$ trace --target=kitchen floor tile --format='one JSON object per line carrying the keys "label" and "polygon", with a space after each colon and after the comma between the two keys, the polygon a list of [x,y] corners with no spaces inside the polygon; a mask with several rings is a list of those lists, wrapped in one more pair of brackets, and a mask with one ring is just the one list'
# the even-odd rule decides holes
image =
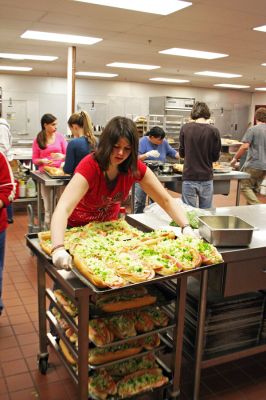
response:
{"label": "kitchen floor tile", "polygon": [[14,361],[4,362],[2,364],[2,368],[4,376],[10,376],[19,374],[28,371],[28,367],[24,359],[19,359]]}
{"label": "kitchen floor tile", "polygon": [[8,376],[6,377],[7,385],[9,392],[16,392],[16,391],[32,387],[33,386],[33,382],[31,376],[29,372],[24,373],[18,374],[17,374],[13,376]]}

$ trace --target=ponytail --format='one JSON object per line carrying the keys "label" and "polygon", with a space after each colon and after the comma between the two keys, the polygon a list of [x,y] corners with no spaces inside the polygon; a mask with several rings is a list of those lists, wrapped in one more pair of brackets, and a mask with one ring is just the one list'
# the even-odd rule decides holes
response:
{"label": "ponytail", "polygon": [[87,137],[88,140],[91,145],[95,148],[96,146],[96,139],[93,132],[93,127],[92,122],[90,117],[85,111],[81,111],[80,114],[81,117],[83,122],[84,136]]}
{"label": "ponytail", "polygon": [[46,148],[47,144],[47,140],[45,132],[45,130],[41,130],[37,135],[37,143],[40,149],[42,149],[42,150]]}
{"label": "ponytail", "polygon": [[79,126],[79,127],[83,129],[84,135],[93,148],[95,148],[97,143],[96,139],[93,133],[93,127],[92,122],[90,116],[84,111],[79,112],[81,113],[76,113],[72,114],[68,120],[68,124],[70,127],[75,124]]}

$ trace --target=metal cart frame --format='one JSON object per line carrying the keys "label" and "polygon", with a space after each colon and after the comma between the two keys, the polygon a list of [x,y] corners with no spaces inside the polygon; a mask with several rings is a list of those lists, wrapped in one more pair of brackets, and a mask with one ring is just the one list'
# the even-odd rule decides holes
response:
{"label": "metal cart frame", "polygon": [[[37,234],[33,233],[26,235],[27,246],[31,249],[33,254],[37,256],[38,294],[39,330],[39,350],[38,359],[40,372],[45,374],[48,367],[48,360],[49,354],[47,348],[47,339],[57,351],[58,349],[57,343],[46,329],[46,274],[50,276],[54,282],[57,282],[71,299],[77,304],[79,317],[78,328],[78,373],[77,377],[61,356],[60,358],[75,382],[78,386],[78,394],[80,400],[88,400],[88,354],[89,350],[88,339],[89,304],[91,294],[100,292],[104,293],[108,291],[93,290],[93,284],[90,288],[84,284],[74,275],[72,271],[58,270],[53,266],[50,257],[44,254],[39,245]],[[205,266],[189,271],[185,271],[169,276],[161,276],[150,281],[140,283],[135,285],[151,285],[155,283],[169,280],[174,284],[176,289],[175,316],[176,325],[174,330],[173,343],[173,350],[171,366],[173,373],[173,377],[169,395],[171,399],[176,399],[180,394],[180,387],[181,365],[183,346],[183,341],[187,284],[188,277],[195,273],[202,273],[204,277],[210,268],[219,266],[220,264],[213,266]],[[109,291],[115,292],[116,289],[113,289]]]}

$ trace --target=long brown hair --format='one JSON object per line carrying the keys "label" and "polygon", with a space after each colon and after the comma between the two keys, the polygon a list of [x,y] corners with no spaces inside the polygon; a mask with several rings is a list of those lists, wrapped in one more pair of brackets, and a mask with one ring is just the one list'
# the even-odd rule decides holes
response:
{"label": "long brown hair", "polygon": [[96,148],[96,139],[93,133],[93,125],[90,116],[84,111],[82,111],[78,113],[73,113],[68,120],[68,124],[70,127],[74,124],[78,125],[79,127],[83,129],[84,133],[84,135],[92,146]]}
{"label": "long brown hair", "polygon": [[138,153],[138,143],[139,139],[137,128],[135,123],[130,119],[123,117],[118,116],[110,120],[105,127],[100,137],[99,142],[95,154],[95,158],[102,169],[102,170],[106,171],[108,169],[110,162],[110,157],[114,147],[118,142],[120,138],[124,138],[128,141],[131,146],[131,152],[128,158],[122,163],[118,167],[119,172],[126,173],[130,170],[134,176],[138,175],[137,167]]}
{"label": "long brown hair", "polygon": [[37,140],[38,145],[42,150],[46,148],[47,144],[47,138],[45,130],[45,124],[50,124],[57,120],[57,119],[54,115],[50,114],[44,114],[41,119],[41,126],[42,130],[38,133],[37,137],[36,141]]}

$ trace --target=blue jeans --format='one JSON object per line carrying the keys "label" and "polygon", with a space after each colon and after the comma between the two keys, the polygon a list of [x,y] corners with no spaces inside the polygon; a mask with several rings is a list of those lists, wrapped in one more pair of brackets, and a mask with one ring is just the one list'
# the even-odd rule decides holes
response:
{"label": "blue jeans", "polygon": [[5,246],[6,234],[6,230],[3,230],[5,231],[0,232],[0,315],[3,308],[2,295],[2,290],[3,274],[4,262]]}
{"label": "blue jeans", "polygon": [[7,211],[7,215],[8,221],[14,220],[13,219],[13,207],[12,203],[10,204],[6,207]]}
{"label": "blue jeans", "polygon": [[[203,209],[212,207],[213,189],[213,180],[208,181],[182,181],[182,201],[187,204],[194,207],[198,207]],[[198,204],[196,203],[198,199]]]}
{"label": "blue jeans", "polygon": [[138,214],[139,213],[143,213],[143,211],[145,207],[146,201],[146,194],[142,189],[138,183],[135,183],[135,192],[134,209],[134,213]]}

